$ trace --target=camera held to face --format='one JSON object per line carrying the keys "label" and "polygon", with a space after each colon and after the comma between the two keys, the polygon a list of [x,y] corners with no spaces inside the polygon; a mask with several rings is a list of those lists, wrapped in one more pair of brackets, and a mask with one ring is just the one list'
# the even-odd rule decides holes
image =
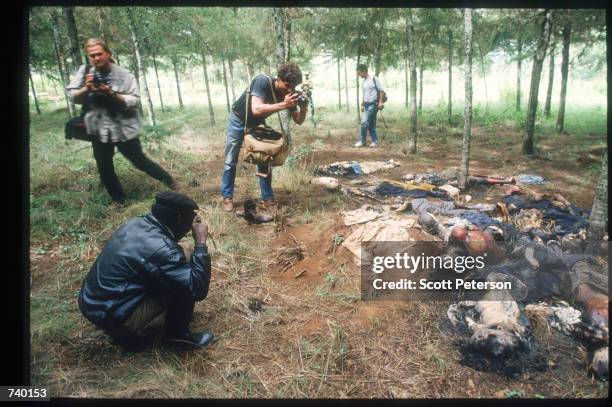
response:
{"label": "camera held to face", "polygon": [[299,106],[306,106],[308,103],[308,99],[304,91],[297,91],[293,94],[298,94],[297,103]]}
{"label": "camera held to face", "polygon": [[97,87],[98,87],[103,84],[109,86],[110,86],[110,79],[109,75],[105,74],[102,74],[102,73],[98,71],[94,71],[93,76],[93,84]]}

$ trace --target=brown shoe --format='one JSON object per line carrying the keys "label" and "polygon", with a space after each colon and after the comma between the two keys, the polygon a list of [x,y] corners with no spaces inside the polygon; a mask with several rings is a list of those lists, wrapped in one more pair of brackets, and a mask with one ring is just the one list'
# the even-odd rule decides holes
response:
{"label": "brown shoe", "polygon": [[278,203],[276,200],[272,199],[268,200],[263,200],[263,202],[262,202],[265,209],[270,210],[274,210],[278,209]]}
{"label": "brown shoe", "polygon": [[227,212],[232,212],[234,209],[233,199],[231,198],[223,198],[223,204],[222,202],[223,210]]}

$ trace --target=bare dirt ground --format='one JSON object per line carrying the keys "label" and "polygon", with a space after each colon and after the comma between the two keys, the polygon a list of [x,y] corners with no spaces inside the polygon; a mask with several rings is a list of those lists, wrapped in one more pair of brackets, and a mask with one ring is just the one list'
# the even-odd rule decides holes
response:
{"label": "bare dirt ground", "polygon": [[[198,352],[173,352],[156,341],[148,351],[124,354],[78,314],[75,297],[87,268],[69,277],[70,303],[63,311],[71,316],[72,326],[43,342],[34,335],[32,357],[33,384],[49,386],[52,394],[73,397],[366,397],[558,397],[607,397],[609,384],[596,381],[587,372],[587,356],[584,347],[554,330],[542,330],[537,337],[538,345],[548,364],[548,370],[510,379],[494,372],[483,372],[461,365],[454,335],[445,328],[447,304],[415,302],[365,302],[360,299],[360,271],[351,260],[352,254],[338,244],[349,230],[342,224],[339,211],[358,208],[362,203],[308,184],[290,172],[276,171],[274,184],[281,211],[274,224],[249,226],[242,218],[220,211],[218,188],[221,174],[223,137],[201,146],[194,131],[185,133],[176,140],[202,158],[193,164],[192,174],[207,174],[206,178],[187,179],[178,174],[186,189],[205,209],[217,248],[209,243],[214,264],[209,298],[197,304],[192,329],[211,329],[219,339],[207,350]],[[540,174],[551,182],[533,190],[562,192],[566,198],[584,208],[590,208],[597,176],[577,161],[568,159],[564,139],[546,138],[539,142],[545,158],[525,158],[519,154],[519,133],[498,131],[494,139],[478,127],[473,132],[471,172],[509,176],[524,172]],[[345,160],[398,160],[402,166],[376,176],[395,179],[406,173],[433,172],[460,165],[460,137],[441,137],[434,128],[423,128],[417,156],[402,154],[403,142],[397,133],[383,134],[381,149],[351,148],[356,130],[318,129],[316,138],[310,129],[294,127],[296,145],[312,145],[312,150],[302,159],[304,172],[316,165]],[[32,290],[40,296],[57,284],[57,261],[68,261],[51,249],[45,255],[32,255]],[[236,202],[259,195],[251,166],[240,163],[236,183]],[[278,253],[301,246],[301,252],[287,268],[278,265]],[[498,202],[504,187],[489,187],[474,202]],[[161,329],[161,322],[151,328],[154,335]],[[189,249],[192,243],[186,238],[184,246]]]}

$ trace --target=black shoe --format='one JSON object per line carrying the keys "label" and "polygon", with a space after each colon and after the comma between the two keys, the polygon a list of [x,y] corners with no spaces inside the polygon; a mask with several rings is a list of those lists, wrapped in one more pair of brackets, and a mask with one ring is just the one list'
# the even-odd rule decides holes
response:
{"label": "black shoe", "polygon": [[139,352],[145,350],[151,344],[150,341],[140,336],[134,335],[135,336],[119,337],[111,337],[111,343],[115,345],[120,346],[124,351],[129,352]]}
{"label": "black shoe", "polygon": [[209,331],[197,332],[192,332],[188,330],[184,334],[177,336],[173,336],[169,338],[169,342],[181,346],[200,348],[205,348],[213,341],[214,337],[213,333]]}

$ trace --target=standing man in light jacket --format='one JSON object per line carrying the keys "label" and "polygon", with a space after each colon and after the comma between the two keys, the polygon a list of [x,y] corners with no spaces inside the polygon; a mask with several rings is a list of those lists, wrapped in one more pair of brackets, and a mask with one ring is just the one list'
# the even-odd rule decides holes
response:
{"label": "standing man in light jacket", "polygon": [[368,129],[369,130],[372,142],[369,147],[378,147],[378,137],[376,129],[376,120],[378,111],[384,109],[384,89],[379,79],[373,76],[368,74],[368,67],[364,64],[357,65],[357,72],[358,76],[364,79],[362,86],[362,99],[361,110],[363,113],[361,120],[360,135],[360,140],[353,147],[363,147],[366,143]]}
{"label": "standing man in light jacket", "polygon": [[142,129],[142,123],[137,106],[140,100],[138,85],[133,75],[123,68],[113,63],[111,51],[103,40],[92,38],[87,41],[84,46],[91,68],[85,73],[86,66],[81,66],[66,88],[70,99],[78,104],[83,104],[87,112],[84,117],[87,133],[93,135],[92,147],[101,181],[113,201],[122,204],[125,200],[125,195],[114,169],[113,160],[115,147],[137,168],[154,178],[164,183],[173,190],[179,187],[172,177],[164,169],[144,155],[139,137]]}

